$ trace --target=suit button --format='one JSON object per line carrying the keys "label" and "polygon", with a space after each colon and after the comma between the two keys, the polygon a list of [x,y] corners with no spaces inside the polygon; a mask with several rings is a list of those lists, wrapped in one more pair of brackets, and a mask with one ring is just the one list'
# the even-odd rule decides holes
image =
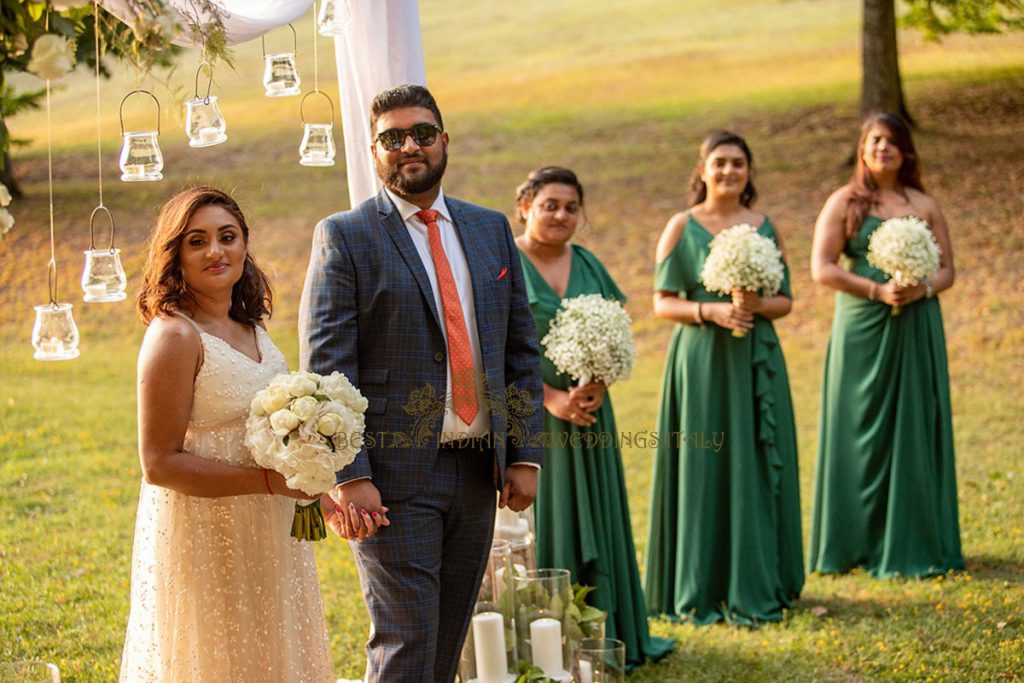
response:
{"label": "suit button", "polygon": [[443,352],[436,352],[433,357],[435,361],[435,362],[439,363],[443,362],[445,357]]}

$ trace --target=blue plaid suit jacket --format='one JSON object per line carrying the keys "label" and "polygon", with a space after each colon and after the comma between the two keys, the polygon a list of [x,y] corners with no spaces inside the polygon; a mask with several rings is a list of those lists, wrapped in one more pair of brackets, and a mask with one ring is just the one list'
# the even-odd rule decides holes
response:
{"label": "blue plaid suit jacket", "polygon": [[[385,499],[400,500],[414,494],[435,461],[443,412],[408,410],[413,392],[432,387],[434,396],[443,399],[446,391],[448,356],[428,276],[401,216],[383,190],[357,208],[325,218],[316,227],[300,310],[300,359],[302,368],[318,373],[343,372],[368,399],[365,444],[353,463],[337,474],[338,483],[370,475]],[[527,439],[543,430],[539,347],[533,318],[527,301],[520,260],[507,219],[498,212],[447,197],[446,202],[468,261],[474,294],[476,320],[488,390],[492,399],[491,426],[500,480],[507,465],[521,462],[542,463],[542,448],[530,445]],[[503,405],[507,386],[528,393],[529,415],[516,414],[510,425],[505,416],[516,407]]]}

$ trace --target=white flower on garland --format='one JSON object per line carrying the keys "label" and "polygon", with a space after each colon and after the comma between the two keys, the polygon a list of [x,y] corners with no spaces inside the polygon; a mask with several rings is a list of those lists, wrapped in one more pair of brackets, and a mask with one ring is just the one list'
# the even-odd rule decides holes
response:
{"label": "white flower on garland", "polygon": [[31,58],[27,66],[28,70],[45,80],[53,80],[61,78],[73,68],[73,55],[70,43],[64,37],[49,33],[39,36],[33,44]]}
{"label": "white flower on garland", "polygon": [[778,292],[784,277],[784,267],[781,253],[774,241],[767,237],[759,234],[757,228],[748,224],[740,224],[722,231],[711,240],[709,254],[706,259],[701,274],[701,280],[708,291],[729,295],[736,289],[758,292],[763,296],[773,296]]}
{"label": "white flower on garland", "polygon": [[343,374],[336,372],[326,377],[306,372],[295,372],[276,376],[269,386],[254,396],[246,426],[246,442],[258,465],[277,471],[284,476],[289,487],[316,496],[331,489],[335,482],[335,473],[351,463],[360,449],[365,426],[364,415],[368,402]]}
{"label": "white flower on garland", "polygon": [[941,249],[927,223],[921,219],[913,216],[886,219],[872,234],[868,244],[867,260],[873,266],[884,272],[900,287],[913,287],[937,274],[940,262]]}
{"label": "white flower on garland", "polygon": [[564,300],[550,326],[548,334],[540,341],[546,348],[546,354],[560,373],[568,374],[582,385],[595,379],[610,384],[619,379],[628,379],[632,369],[635,354],[630,317],[619,302],[605,298],[599,294],[587,294]]}
{"label": "white flower on garland", "polygon": [[15,222],[15,220],[11,213],[5,208],[0,208],[0,238],[4,237],[11,229]]}
{"label": "white flower on garland", "polygon": [[9,206],[12,200],[12,197],[8,189],[4,184],[0,183],[0,207],[5,207]]}

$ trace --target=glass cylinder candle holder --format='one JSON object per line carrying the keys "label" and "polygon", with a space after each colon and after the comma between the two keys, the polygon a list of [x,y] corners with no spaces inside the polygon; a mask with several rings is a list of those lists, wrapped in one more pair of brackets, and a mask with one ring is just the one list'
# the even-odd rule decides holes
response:
{"label": "glass cylinder candle holder", "polygon": [[50,303],[34,307],[36,315],[32,335],[32,345],[35,350],[34,359],[46,361],[69,360],[79,357],[79,332],[72,315],[72,303]]}
{"label": "glass cylinder candle holder", "polygon": [[223,143],[228,139],[226,132],[226,123],[218,108],[216,96],[209,96],[202,98],[194,98],[186,101],[186,110],[187,132],[190,146],[196,148],[207,147]]}
{"label": "glass cylinder candle holder", "polygon": [[543,671],[545,676],[555,681],[567,683],[571,680],[571,671],[574,659],[573,640],[567,636],[574,629],[578,628],[568,607],[574,602],[569,569],[539,569],[525,571],[525,575],[514,577],[517,638],[517,645],[520,657]]}
{"label": "glass cylinder candle holder", "polygon": [[580,643],[577,653],[577,663],[576,680],[580,683],[625,683],[626,679],[625,652],[625,644],[620,640],[608,638],[585,638]]}
{"label": "glass cylinder candle holder", "polygon": [[497,508],[494,532],[494,538],[509,541],[512,551],[512,560],[514,565],[522,571],[536,569],[534,550],[535,541],[533,507],[532,505],[522,512],[516,512],[508,508]]}
{"label": "glass cylinder candle holder", "polygon": [[61,680],[58,667],[54,664],[38,661],[16,661],[0,663],[0,683],[60,683]]}
{"label": "glass cylinder candle holder", "polygon": [[492,547],[462,654],[459,670],[461,680],[467,683],[515,683],[517,668],[517,658],[514,599],[516,594],[511,585],[512,569],[510,546],[507,541],[493,541]]}
{"label": "glass cylinder candle holder", "polygon": [[349,32],[352,21],[348,0],[322,0],[318,18],[319,34],[327,36],[343,35]]}

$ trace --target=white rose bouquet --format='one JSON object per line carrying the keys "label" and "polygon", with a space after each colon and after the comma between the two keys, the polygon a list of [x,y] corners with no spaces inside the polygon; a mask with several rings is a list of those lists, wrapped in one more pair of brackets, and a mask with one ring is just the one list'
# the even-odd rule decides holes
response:
{"label": "white rose bouquet", "polygon": [[[867,257],[869,264],[883,271],[900,287],[912,287],[933,277],[939,269],[941,249],[927,223],[921,219],[913,216],[886,219],[871,235],[868,246]],[[892,306],[892,316],[900,315],[900,306]]]}
{"label": "white rose bouquet", "polygon": [[631,372],[635,354],[630,317],[619,302],[605,298],[599,294],[585,294],[565,300],[551,323],[548,334],[540,341],[546,348],[546,355],[553,363],[560,373],[566,373],[578,380],[581,386],[593,380],[599,380],[609,384],[619,379],[627,379]]}
{"label": "white rose bouquet", "polygon": [[[784,267],[780,250],[774,241],[758,233],[757,227],[747,224],[739,224],[722,231],[711,240],[709,254],[704,263],[700,278],[708,291],[735,296],[741,290],[759,292],[763,295],[773,296],[778,292],[784,277]],[[743,337],[745,333],[734,330],[733,337]]]}
{"label": "white rose bouquet", "polygon": [[[259,465],[277,471],[285,477],[288,486],[315,497],[331,489],[335,482],[335,474],[353,461],[361,446],[365,426],[364,415],[368,402],[343,374],[335,372],[326,377],[302,371],[279,375],[252,399],[250,414],[246,422],[245,442]],[[318,500],[308,505],[297,505],[291,535],[301,540],[320,540],[327,535]]]}

